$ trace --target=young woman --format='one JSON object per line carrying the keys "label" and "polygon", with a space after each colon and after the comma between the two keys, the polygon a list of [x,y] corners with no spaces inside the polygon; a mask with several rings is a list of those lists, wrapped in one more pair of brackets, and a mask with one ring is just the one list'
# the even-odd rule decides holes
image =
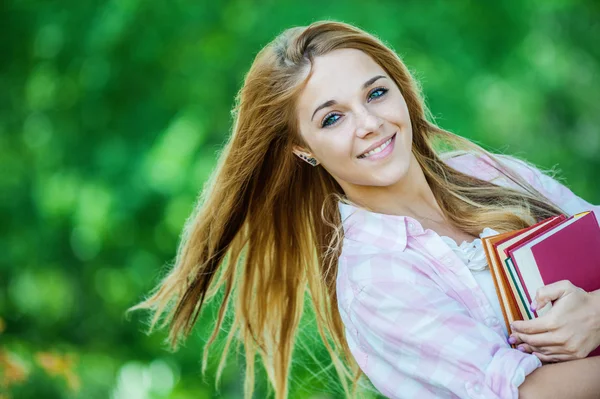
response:
{"label": "young woman", "polygon": [[[235,126],[212,177],[184,231],[174,267],[148,299],[133,308],[153,309],[152,328],[164,314],[163,326],[170,322],[170,341],[176,346],[179,337],[188,335],[204,304],[221,289],[223,295],[218,320],[204,352],[204,367],[208,349],[219,331],[229,305],[235,310],[226,346],[236,337],[244,343],[246,355],[246,397],[252,395],[255,353],[260,354],[278,399],[286,397],[288,372],[306,292],[312,301],[320,333],[349,397],[357,394],[357,379],[364,373],[381,393],[392,398],[496,398],[545,397],[549,391],[557,397],[591,397],[600,393],[600,358],[581,359],[600,344],[600,292],[586,293],[566,281],[548,286],[537,294],[538,305],[557,300],[548,317],[516,324],[512,342],[523,342],[522,350],[512,349],[481,247],[481,236],[523,228],[553,215],[600,209],[575,196],[568,188],[527,163],[508,156],[493,155],[469,141],[437,127],[428,119],[419,88],[398,56],[375,37],[344,23],[322,22],[285,31],[259,53],[247,75],[235,108]],[[353,375],[352,388],[346,381]]]}

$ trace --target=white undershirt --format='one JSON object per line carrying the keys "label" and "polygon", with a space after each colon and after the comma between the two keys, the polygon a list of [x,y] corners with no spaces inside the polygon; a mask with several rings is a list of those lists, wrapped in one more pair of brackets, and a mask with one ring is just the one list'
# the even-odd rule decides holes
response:
{"label": "white undershirt", "polygon": [[[463,261],[471,271],[475,279],[488,299],[499,320],[505,320],[501,309],[499,300],[491,274],[482,244],[481,239],[488,236],[500,234],[494,230],[486,227],[480,235],[480,238],[475,239],[471,242],[463,241],[460,246],[451,238],[446,236],[440,236]],[[501,323],[507,338],[508,332],[504,323]]]}

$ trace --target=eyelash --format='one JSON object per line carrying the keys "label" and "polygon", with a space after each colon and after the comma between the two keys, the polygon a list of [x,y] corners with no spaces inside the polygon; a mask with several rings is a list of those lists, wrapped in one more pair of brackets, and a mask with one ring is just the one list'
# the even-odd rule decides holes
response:
{"label": "eyelash", "polygon": [[[384,96],[388,91],[388,89],[384,87],[376,87],[378,88],[374,88],[370,93],[369,91],[368,100],[366,101],[370,102],[370,100],[376,100]],[[333,113],[326,115],[321,124],[321,127],[324,128],[331,126],[336,123],[339,119],[339,118],[334,121],[331,123],[327,124],[326,122],[331,118],[336,115],[338,116],[340,115],[336,113]],[[371,95],[379,91],[383,92],[378,96],[372,98]]]}

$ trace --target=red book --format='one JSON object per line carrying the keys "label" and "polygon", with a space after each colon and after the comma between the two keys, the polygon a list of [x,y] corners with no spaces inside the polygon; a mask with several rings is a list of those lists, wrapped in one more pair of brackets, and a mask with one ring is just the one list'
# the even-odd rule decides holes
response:
{"label": "red book", "polygon": [[[533,299],[538,288],[562,280],[569,280],[576,286],[581,288],[588,292],[600,289],[600,227],[593,211],[582,215],[580,214],[573,216],[551,229],[530,239],[518,246],[507,251],[512,259],[523,288],[529,300]],[[544,315],[553,305],[549,304],[543,308],[536,311],[536,315]],[[588,355],[593,356],[600,355],[600,347]]]}
{"label": "red book", "polygon": [[522,244],[548,230],[567,219],[566,216],[561,214],[541,221],[523,230],[518,231],[514,234],[493,244],[493,246],[498,255],[498,260],[503,272],[507,277],[510,289],[520,311],[520,319],[527,320],[534,318],[532,311],[529,308],[530,299],[528,299],[521,286],[519,286],[517,274],[513,267],[510,267],[512,261],[509,257],[508,252],[511,248],[516,248]]}

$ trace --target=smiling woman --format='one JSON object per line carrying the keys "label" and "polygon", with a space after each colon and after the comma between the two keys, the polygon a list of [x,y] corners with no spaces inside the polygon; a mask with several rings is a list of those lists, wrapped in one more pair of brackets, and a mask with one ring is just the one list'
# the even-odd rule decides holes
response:
{"label": "smiling woman", "polygon": [[[349,198],[369,198],[374,189],[385,187],[386,191],[395,183],[399,183],[409,172],[414,174],[417,163],[411,154],[412,128],[407,104],[399,88],[380,65],[362,51],[350,48],[336,49],[319,57],[313,61],[310,75],[297,102],[297,117],[300,135],[305,147],[295,146],[294,153],[312,156],[329,172]],[[327,95],[334,97],[323,102]]]}
{"label": "smiling woman", "polygon": [[184,230],[174,267],[146,300],[131,309],[153,309],[152,328],[165,315],[162,327],[170,323],[170,338],[173,345],[189,334],[204,304],[221,291],[223,295],[218,320],[204,352],[204,368],[208,350],[221,328],[230,301],[235,309],[227,343],[240,338],[246,351],[245,397],[252,397],[255,353],[260,355],[277,398],[287,398],[290,363],[307,290],[315,312],[320,333],[349,398],[360,393],[357,382],[365,375],[382,394],[394,398],[513,398],[551,388],[556,395],[568,388],[568,397],[599,388],[589,359],[543,367],[537,356],[511,348],[499,320],[498,304],[488,270],[472,271],[445,238],[457,242],[477,239],[486,231],[504,232],[519,229],[560,213],[572,214],[593,207],[562,185],[530,164],[508,156],[491,154],[470,141],[439,128],[426,118],[426,110],[417,84],[398,56],[374,36],[347,24],[326,21],[287,30],[258,53],[236,101],[234,129],[211,179]]}
{"label": "smiling woman", "polygon": [[[297,115],[300,135],[307,148],[294,147],[295,154],[312,154],[336,180],[348,197],[355,197],[365,188],[376,186],[389,186],[407,172],[411,159],[412,130],[407,105],[398,87],[379,64],[362,51],[352,48],[335,50],[316,58],[313,63],[310,75],[298,100]],[[335,97],[323,102],[325,94]]]}

